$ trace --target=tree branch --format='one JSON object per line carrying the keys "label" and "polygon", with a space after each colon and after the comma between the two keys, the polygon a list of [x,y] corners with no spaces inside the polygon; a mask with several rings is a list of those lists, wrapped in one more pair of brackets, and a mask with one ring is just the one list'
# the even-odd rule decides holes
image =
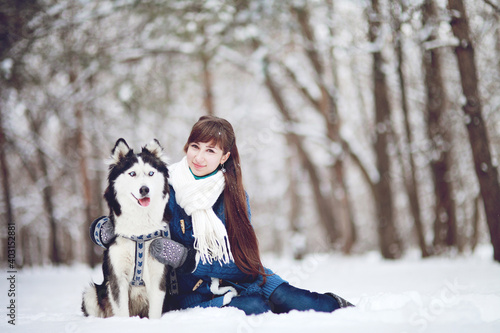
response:
{"label": "tree branch", "polygon": [[489,5],[489,6],[493,8],[494,11],[498,14],[500,14],[500,5],[498,4],[493,3],[491,0],[484,0],[485,3]]}

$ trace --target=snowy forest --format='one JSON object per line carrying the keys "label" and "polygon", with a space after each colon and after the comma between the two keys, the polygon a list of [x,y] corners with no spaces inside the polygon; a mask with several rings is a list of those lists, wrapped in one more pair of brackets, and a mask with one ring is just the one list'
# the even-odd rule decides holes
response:
{"label": "snowy forest", "polygon": [[383,258],[399,259],[409,250],[418,250],[422,257],[472,253],[479,243],[493,244],[493,260],[500,261],[500,184],[498,174],[500,141],[500,2],[496,0],[135,0],[4,0],[0,5],[0,120],[1,222],[2,264],[7,262],[8,233],[15,225],[16,267],[76,263],[98,264],[102,250],[92,244],[87,233],[92,220],[109,212],[103,197],[107,174],[107,160],[117,138],[124,137],[136,150],[156,137],[173,163],[180,160],[189,131],[200,115],[210,114],[229,119],[235,130],[242,163],[245,187],[250,198],[253,225],[257,233],[261,250],[299,259],[312,252],[337,252],[347,255],[377,250]]}

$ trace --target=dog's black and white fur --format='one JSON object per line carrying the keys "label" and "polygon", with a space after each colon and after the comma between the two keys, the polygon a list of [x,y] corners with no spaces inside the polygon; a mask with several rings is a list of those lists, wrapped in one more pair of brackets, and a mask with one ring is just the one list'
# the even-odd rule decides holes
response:
{"label": "dog's black and white fur", "polygon": [[131,286],[135,268],[136,242],[126,237],[150,234],[164,228],[168,220],[166,206],[169,197],[168,170],[163,154],[163,149],[156,139],[144,147],[140,153],[135,154],[124,139],[119,139],[112,151],[112,162],[109,167],[108,186],[104,195],[110,210],[109,217],[114,227],[116,237],[104,254],[102,269],[104,277],[103,283],[99,285],[92,283],[83,293],[82,311],[87,316],[103,317],[120,316],[124,317],[133,316],[161,318],[166,289],[168,267],[155,260],[149,253],[150,242],[145,242],[143,276],[144,286]]}

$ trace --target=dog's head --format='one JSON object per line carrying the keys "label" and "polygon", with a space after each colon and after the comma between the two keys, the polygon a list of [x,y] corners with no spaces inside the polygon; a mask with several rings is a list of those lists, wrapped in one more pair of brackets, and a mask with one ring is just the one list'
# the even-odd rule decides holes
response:
{"label": "dog's head", "polygon": [[122,205],[126,205],[129,207],[147,208],[154,204],[165,203],[168,199],[169,190],[168,181],[168,171],[166,158],[163,154],[163,149],[160,144],[156,139],[144,146],[141,152],[136,155],[123,138],[117,140],[111,154],[111,163],[109,167],[108,186],[104,196],[112,213],[117,216],[121,215],[123,209]]}

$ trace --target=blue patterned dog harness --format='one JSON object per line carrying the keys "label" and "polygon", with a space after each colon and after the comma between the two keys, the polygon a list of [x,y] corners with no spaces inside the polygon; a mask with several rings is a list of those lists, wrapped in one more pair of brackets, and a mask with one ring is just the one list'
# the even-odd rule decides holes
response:
{"label": "blue patterned dog harness", "polygon": [[127,236],[120,235],[121,237],[126,238],[132,240],[136,242],[136,249],[135,264],[134,275],[132,281],[130,282],[132,286],[144,286],[145,284],[142,278],[143,274],[144,264],[146,254],[145,253],[145,242],[153,240],[157,238],[164,237],[169,237],[169,232],[168,227],[165,229],[156,231],[152,233],[145,235],[127,237]]}

